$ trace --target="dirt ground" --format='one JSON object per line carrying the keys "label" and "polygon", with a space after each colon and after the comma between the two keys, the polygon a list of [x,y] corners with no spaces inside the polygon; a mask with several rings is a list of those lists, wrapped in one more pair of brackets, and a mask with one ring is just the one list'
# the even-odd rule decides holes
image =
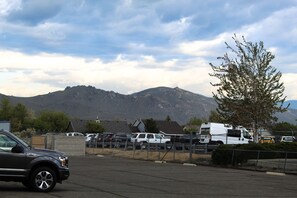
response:
{"label": "dirt ground", "polygon": [[209,164],[211,161],[211,155],[209,154],[192,154],[192,158],[189,153],[179,152],[174,152],[156,151],[138,150],[126,150],[102,148],[86,148],[86,154],[95,155],[108,155],[112,156],[128,158],[146,160],[168,162],[178,162],[187,163],[189,162],[199,164]]}

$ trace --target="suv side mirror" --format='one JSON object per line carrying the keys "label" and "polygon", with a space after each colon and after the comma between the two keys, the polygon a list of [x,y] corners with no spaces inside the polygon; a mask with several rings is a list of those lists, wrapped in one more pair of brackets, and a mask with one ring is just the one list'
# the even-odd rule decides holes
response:
{"label": "suv side mirror", "polygon": [[11,150],[12,153],[23,153],[24,152],[24,148],[20,145],[18,144],[14,146]]}

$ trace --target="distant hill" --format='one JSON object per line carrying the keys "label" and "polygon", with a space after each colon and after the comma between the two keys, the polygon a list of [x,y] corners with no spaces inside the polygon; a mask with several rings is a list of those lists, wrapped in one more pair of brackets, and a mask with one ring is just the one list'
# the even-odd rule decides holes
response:
{"label": "distant hill", "polygon": [[128,95],[119,94],[112,91],[105,91],[89,86],[77,86],[75,87],[68,87],[63,91],[59,91],[43,95],[32,97],[17,97],[7,96],[13,104],[22,103],[36,112],[39,112],[43,110],[52,110],[65,112],[73,118],[88,119],[94,119],[98,116],[99,119],[114,120],[127,120],[128,122],[132,122],[137,119],[144,119],[151,118],[163,120],[169,115],[171,119],[183,124],[189,121],[191,117],[208,118],[210,111],[215,109],[216,105],[213,99],[211,98],[196,94],[177,88],[173,88],[161,87],[145,90],[141,92]]}
{"label": "distant hill", "polygon": [[[211,110],[215,110],[216,104],[213,98],[197,94],[178,88],[158,87],[145,90],[129,95],[125,95],[110,91],[106,91],[89,86],[77,86],[75,87],[67,87],[66,90],[53,92],[48,94],[31,97],[19,97],[7,96],[12,103],[22,103],[37,113],[43,110],[53,110],[67,113],[71,118],[90,119],[94,119],[98,118],[104,120],[125,120],[128,122],[132,122],[137,119],[143,119],[152,118],[158,120],[165,120],[167,116],[180,124],[184,124],[194,117],[208,119]],[[296,125],[297,110],[291,109],[288,112],[277,115],[280,121],[287,121]],[[5,96],[0,94],[0,99]]]}
{"label": "distant hill", "polygon": [[285,101],[284,105],[285,103],[285,105],[290,104],[289,108],[292,109],[296,109],[297,111],[297,100],[287,100],[289,101]]}

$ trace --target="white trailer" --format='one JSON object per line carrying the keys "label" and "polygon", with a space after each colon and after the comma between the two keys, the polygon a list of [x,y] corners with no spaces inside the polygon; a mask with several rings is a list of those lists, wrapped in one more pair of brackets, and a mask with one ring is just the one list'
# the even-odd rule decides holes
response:
{"label": "white trailer", "polygon": [[200,143],[207,143],[228,144],[246,144],[252,141],[252,137],[247,130],[243,127],[237,127],[235,128],[230,125],[226,124],[218,123],[214,123],[208,122],[210,123],[204,123],[201,125],[199,133],[200,137]]}

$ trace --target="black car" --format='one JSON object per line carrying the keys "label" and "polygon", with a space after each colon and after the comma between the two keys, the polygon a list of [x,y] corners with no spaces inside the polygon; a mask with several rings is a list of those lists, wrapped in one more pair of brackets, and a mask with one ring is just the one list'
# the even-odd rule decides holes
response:
{"label": "black car", "polygon": [[131,134],[115,134],[113,135],[111,140],[113,141],[111,142],[130,142],[131,140]]}
{"label": "black car", "polygon": [[35,149],[31,147],[20,139],[11,133],[0,129],[0,181],[10,181],[21,182],[27,187],[35,191],[44,192],[48,192],[52,190],[55,186],[57,182],[60,183],[64,180],[68,179],[69,175],[70,175],[68,165],[68,159],[63,153],[55,151],[42,149]]}
{"label": "black car", "polygon": [[192,144],[199,144],[200,140],[197,136],[185,135],[181,137],[180,138],[180,142],[182,143],[189,144],[192,140]]}

